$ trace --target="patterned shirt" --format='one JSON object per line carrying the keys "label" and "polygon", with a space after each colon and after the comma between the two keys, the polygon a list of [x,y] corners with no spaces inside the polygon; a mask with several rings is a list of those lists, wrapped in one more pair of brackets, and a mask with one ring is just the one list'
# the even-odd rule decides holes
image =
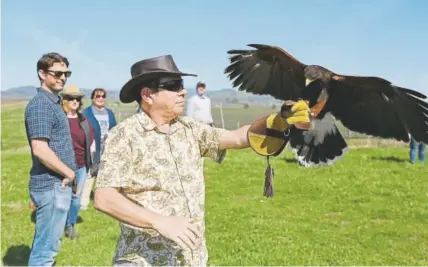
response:
{"label": "patterned shirt", "polygon": [[[38,87],[36,96],[31,99],[27,105],[25,111],[25,123],[27,139],[31,148],[31,139],[42,138],[47,139],[50,148],[64,164],[73,170],[76,170],[75,156],[71,136],[68,119],[60,104],[60,97],[51,93],[46,90]],[[30,171],[30,181],[29,186],[30,190],[37,191],[52,190],[54,183],[59,183],[63,179],[62,175],[55,173],[49,169],[36,157],[32,153],[32,167]]]}
{"label": "patterned shirt", "polygon": [[174,242],[162,236],[154,229],[138,228],[121,222],[121,231],[118,241],[115,255],[113,260],[114,264],[125,263],[130,263],[142,266],[159,265],[205,265],[208,257],[205,240],[205,225],[204,218],[205,196],[205,187],[203,173],[203,157],[209,157],[220,163],[226,154],[226,150],[219,150],[219,137],[224,130],[215,128],[186,117],[180,117],[171,122],[170,133],[166,134],[159,131],[152,120],[143,111],[124,120],[109,132],[105,143],[95,187],[111,187],[118,188],[119,192],[135,203],[146,208],[165,216],[182,216],[195,219],[198,227],[203,231],[203,240],[201,246],[194,250],[183,250]]}

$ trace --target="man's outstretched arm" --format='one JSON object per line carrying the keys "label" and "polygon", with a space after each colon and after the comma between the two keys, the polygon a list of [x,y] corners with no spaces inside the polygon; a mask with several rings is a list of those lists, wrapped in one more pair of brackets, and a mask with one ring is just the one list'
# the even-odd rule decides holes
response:
{"label": "man's outstretched arm", "polygon": [[[231,149],[239,149],[246,148],[250,146],[247,135],[249,128],[250,130],[251,125],[245,125],[236,130],[226,131],[222,133],[219,139],[220,145],[220,150]],[[308,127],[310,119],[309,110],[307,104],[302,100],[294,103],[289,111],[283,113],[284,119],[288,126],[294,125],[299,128],[303,129]]]}
{"label": "man's outstretched arm", "polygon": [[250,125],[245,125],[235,130],[225,131],[220,137],[220,150],[231,149],[241,149],[249,147],[249,143],[247,138],[247,134],[248,130],[250,127]]}

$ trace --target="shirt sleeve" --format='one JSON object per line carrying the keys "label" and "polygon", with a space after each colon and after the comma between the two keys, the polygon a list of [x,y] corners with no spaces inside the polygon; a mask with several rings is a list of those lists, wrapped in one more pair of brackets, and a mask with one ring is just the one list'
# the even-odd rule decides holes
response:
{"label": "shirt sleeve", "polygon": [[95,140],[95,133],[91,123],[89,120],[90,119],[87,119],[88,125],[89,125],[90,133],[91,145]]}
{"label": "shirt sleeve", "polygon": [[109,187],[120,188],[127,187],[127,182],[130,181],[130,177],[133,173],[131,149],[129,145],[129,141],[126,135],[125,129],[123,127],[119,128],[113,128],[107,135],[104,145],[103,151],[101,155],[100,163],[97,177],[95,185],[95,188]]}
{"label": "shirt sleeve", "polygon": [[225,129],[213,127],[201,122],[195,121],[196,136],[200,149],[202,157],[206,157],[212,159],[218,163],[222,162],[226,154],[226,150],[220,150],[220,136],[226,131]]}
{"label": "shirt sleeve", "polygon": [[29,139],[45,138],[49,140],[51,137],[52,130],[54,123],[54,117],[53,111],[51,107],[48,103],[38,102],[39,103],[34,103],[29,106],[26,110],[25,115],[25,120],[27,127],[28,135]]}

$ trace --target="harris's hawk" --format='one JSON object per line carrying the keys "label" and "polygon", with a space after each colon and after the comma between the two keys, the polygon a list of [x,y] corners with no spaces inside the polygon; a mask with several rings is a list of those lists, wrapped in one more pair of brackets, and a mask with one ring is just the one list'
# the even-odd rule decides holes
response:
{"label": "harris's hawk", "polygon": [[408,142],[411,136],[418,141],[428,144],[428,103],[421,99],[426,99],[425,95],[414,90],[395,86],[389,81],[379,77],[340,75],[318,65],[308,65],[301,62],[279,47],[259,44],[249,44],[256,49],[230,50],[230,64],[226,67],[225,72],[235,87],[242,91],[263,95],[269,95],[285,101],[303,99],[308,101],[314,118],[315,127],[308,131],[294,129],[289,141],[290,145],[296,153],[300,164],[307,166],[329,163],[340,157],[347,148],[347,144],[335,125],[335,119],[340,120],[344,126],[353,131],[383,138],[391,138],[401,141]]}

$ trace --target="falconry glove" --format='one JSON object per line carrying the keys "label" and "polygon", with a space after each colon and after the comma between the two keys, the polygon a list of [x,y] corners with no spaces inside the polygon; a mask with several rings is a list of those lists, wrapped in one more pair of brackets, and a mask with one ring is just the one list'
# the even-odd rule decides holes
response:
{"label": "falconry glove", "polygon": [[309,129],[311,126],[310,110],[306,101],[300,100],[296,102],[286,103],[282,106],[281,111],[259,119],[252,124],[247,132],[247,136],[250,146],[257,154],[267,157],[267,168],[265,172],[265,179],[264,196],[269,197],[273,197],[273,187],[272,180],[274,175],[274,171],[269,161],[269,156],[276,156],[281,153],[288,141],[291,127],[296,127],[300,129]]}

